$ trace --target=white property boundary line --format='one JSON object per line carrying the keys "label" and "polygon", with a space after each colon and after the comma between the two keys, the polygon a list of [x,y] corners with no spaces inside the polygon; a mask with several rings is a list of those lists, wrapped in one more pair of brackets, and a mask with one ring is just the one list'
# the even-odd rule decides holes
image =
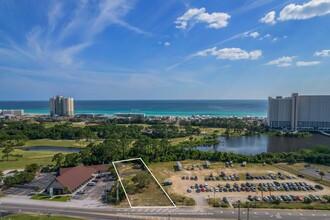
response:
{"label": "white property boundary line", "polygon": [[[136,208],[147,207],[151,207],[149,206],[137,206],[133,207],[126,192],[125,188],[121,180],[121,178],[117,169],[115,165],[115,163],[127,162],[131,161],[138,160],[142,161],[143,164],[147,169],[157,183],[160,187],[164,193],[170,201],[174,207],[176,207],[175,203],[173,201],[161,185],[157,179],[153,174],[146,164],[145,163],[142,158],[134,158],[130,159],[117,161],[112,162],[113,165],[117,175],[122,187],[126,197],[130,206],[130,208]],[[155,206],[158,208],[169,208],[169,206]],[[171,205],[170,207],[172,207]]]}

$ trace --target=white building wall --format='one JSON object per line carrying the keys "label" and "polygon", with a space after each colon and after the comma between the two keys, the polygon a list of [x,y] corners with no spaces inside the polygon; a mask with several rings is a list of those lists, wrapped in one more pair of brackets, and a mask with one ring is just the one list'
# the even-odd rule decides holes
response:
{"label": "white building wall", "polygon": [[323,130],[330,129],[330,96],[300,96],[297,94],[293,93],[291,97],[285,98],[269,98],[268,115],[268,126],[275,128],[282,128],[284,124],[289,121],[291,126],[287,126],[294,130]]}

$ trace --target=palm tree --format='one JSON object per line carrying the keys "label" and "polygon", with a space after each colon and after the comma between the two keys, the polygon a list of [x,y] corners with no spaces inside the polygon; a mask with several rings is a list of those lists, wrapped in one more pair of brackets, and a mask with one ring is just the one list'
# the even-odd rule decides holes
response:
{"label": "palm tree", "polygon": [[272,187],[270,186],[268,186],[268,189],[271,197],[271,195]]}

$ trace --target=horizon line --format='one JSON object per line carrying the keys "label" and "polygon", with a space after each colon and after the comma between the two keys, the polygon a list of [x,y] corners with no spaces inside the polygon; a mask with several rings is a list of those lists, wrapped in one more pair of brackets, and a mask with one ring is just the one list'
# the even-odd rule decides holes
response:
{"label": "horizon line", "polygon": [[[269,98],[263,99],[76,99],[74,98],[74,101],[267,101],[268,99]],[[39,101],[50,101],[48,100],[39,100],[35,99],[37,100],[0,100],[0,102],[20,102]],[[73,98],[74,97],[69,97],[69,98]]]}

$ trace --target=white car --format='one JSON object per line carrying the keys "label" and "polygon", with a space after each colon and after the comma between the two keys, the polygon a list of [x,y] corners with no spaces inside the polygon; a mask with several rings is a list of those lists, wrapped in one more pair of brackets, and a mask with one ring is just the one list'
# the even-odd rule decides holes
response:
{"label": "white car", "polygon": [[81,194],[85,194],[85,190],[80,190],[76,193]]}

